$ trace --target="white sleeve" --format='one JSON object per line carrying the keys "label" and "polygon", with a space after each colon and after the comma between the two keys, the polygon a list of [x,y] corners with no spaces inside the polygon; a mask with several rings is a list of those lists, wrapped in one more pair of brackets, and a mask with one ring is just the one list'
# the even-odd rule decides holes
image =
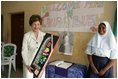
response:
{"label": "white sleeve", "polygon": [[28,49],[27,38],[25,34],[24,36],[22,46],[22,51],[21,55],[22,53],[23,63],[26,65],[28,65],[27,61],[28,63]]}
{"label": "white sleeve", "polygon": [[110,55],[110,59],[117,59],[118,56],[117,49],[112,49]]}
{"label": "white sleeve", "polygon": [[89,55],[92,55],[91,50],[91,46],[87,46],[85,53]]}

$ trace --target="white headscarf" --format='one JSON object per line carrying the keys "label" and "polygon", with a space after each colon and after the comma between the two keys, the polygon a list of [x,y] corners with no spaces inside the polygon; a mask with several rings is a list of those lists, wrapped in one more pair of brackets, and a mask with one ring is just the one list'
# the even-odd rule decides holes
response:
{"label": "white headscarf", "polygon": [[112,31],[111,28],[110,24],[106,21],[102,21],[101,23],[104,23],[106,26],[106,33],[103,35],[101,35],[97,32],[93,37],[88,44],[90,46],[97,48],[101,48],[109,50],[111,50],[115,48],[116,50],[117,46],[116,41]]}

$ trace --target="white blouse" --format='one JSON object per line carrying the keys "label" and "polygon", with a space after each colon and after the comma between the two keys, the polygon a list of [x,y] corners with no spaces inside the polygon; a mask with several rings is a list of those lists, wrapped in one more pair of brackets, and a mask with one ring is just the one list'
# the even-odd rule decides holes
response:
{"label": "white blouse", "polygon": [[43,38],[45,34],[46,33],[44,33],[40,31],[39,32],[37,39],[36,38],[33,32],[34,31],[31,31],[25,34],[24,35],[22,49],[22,53],[23,61],[26,65],[30,65],[36,53],[37,52],[42,40],[43,40]]}
{"label": "white blouse", "polygon": [[97,48],[90,46],[88,46],[86,50],[86,54],[90,55],[94,55],[102,57],[108,57],[110,59],[117,59],[118,54],[117,56],[117,50],[115,49],[109,50],[101,48]]}

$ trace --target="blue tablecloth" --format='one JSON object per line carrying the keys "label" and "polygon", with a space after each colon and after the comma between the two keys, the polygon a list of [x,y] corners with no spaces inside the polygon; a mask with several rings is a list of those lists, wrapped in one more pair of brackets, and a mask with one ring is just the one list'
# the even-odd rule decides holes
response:
{"label": "blue tablecloth", "polygon": [[46,68],[46,78],[86,78],[87,74],[87,67],[84,65],[79,64],[75,64],[73,63],[69,68],[65,69],[57,67],[53,65],[47,65]]}

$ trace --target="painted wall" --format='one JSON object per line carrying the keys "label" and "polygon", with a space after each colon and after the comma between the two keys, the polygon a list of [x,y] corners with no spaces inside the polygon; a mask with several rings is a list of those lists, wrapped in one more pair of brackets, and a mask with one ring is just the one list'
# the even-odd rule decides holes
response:
{"label": "painted wall", "polygon": [[[25,15],[23,16],[25,17],[24,20],[24,32],[26,32],[30,30],[29,23],[28,25],[29,17],[33,14],[39,14],[40,10],[40,8],[42,5],[46,5],[54,3],[58,3],[57,2],[41,1],[40,2],[38,1],[30,2],[32,1],[25,2],[27,1],[9,1],[5,2],[7,1],[2,1],[1,4],[1,13],[3,16],[4,21],[3,26],[4,24],[3,29],[3,38],[4,42],[11,42],[11,31],[10,33],[11,28],[10,19],[10,15],[13,13],[17,13],[24,12]],[[50,61],[52,61],[58,59],[72,62],[76,63],[85,64],[83,65],[88,65],[88,62],[87,57],[85,53],[86,46],[89,40],[92,38],[93,34],[94,33],[79,32],[75,32],[74,35],[74,44],[73,55],[69,56],[58,54],[57,47],[56,48],[53,53],[50,59]],[[109,2],[110,1],[106,1],[104,5],[104,12],[101,17],[102,17],[103,20],[106,20],[110,22],[111,26],[113,26],[114,20],[115,10],[117,6],[117,2],[113,1]],[[115,63],[115,67],[114,69],[115,76],[116,78],[116,73],[117,67]],[[56,32],[52,32],[54,33],[58,35],[58,33]]]}

